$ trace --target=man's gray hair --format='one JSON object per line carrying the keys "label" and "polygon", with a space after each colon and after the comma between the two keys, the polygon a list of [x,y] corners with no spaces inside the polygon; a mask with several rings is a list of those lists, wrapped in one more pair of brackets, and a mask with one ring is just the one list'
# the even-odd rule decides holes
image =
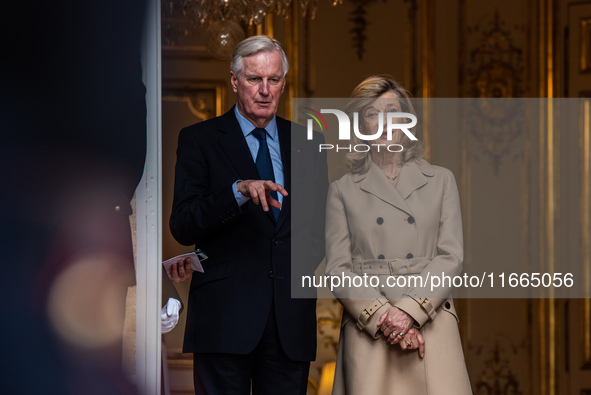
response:
{"label": "man's gray hair", "polygon": [[259,35],[250,37],[244,40],[237,45],[234,51],[231,66],[231,71],[238,77],[242,71],[243,67],[243,58],[251,56],[261,52],[272,52],[276,51],[281,53],[282,57],[282,66],[283,76],[284,78],[289,69],[289,62],[285,51],[279,41],[264,35]]}

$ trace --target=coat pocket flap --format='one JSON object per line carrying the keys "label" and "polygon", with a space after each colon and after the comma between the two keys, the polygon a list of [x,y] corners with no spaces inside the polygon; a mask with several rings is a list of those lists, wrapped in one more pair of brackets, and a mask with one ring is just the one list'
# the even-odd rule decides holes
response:
{"label": "coat pocket flap", "polygon": [[204,272],[193,272],[193,278],[191,284],[191,289],[213,281],[219,280],[225,278],[230,277],[232,273],[232,267],[233,265],[229,262],[222,262],[214,264],[204,265]]}
{"label": "coat pocket flap", "polygon": [[454,316],[454,319],[455,317],[457,323],[459,323],[459,319],[452,299],[448,297],[442,304],[440,308],[444,311]]}

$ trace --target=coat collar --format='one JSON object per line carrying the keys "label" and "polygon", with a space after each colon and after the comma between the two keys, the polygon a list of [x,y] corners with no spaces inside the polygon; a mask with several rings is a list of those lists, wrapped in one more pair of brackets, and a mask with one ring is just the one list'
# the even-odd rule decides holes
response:
{"label": "coat collar", "polygon": [[373,163],[368,172],[364,174],[353,174],[352,178],[354,182],[359,183],[360,188],[365,191],[374,195],[380,199],[404,211],[410,215],[412,214],[405,201],[413,192],[427,184],[429,180],[434,174],[434,170],[432,165],[422,159],[418,159],[407,163],[402,168],[396,187],[392,186],[379,167]]}

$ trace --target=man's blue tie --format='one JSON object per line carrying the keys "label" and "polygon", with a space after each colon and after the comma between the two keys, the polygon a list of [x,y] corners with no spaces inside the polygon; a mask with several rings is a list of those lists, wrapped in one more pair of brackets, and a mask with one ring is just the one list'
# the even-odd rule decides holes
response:
{"label": "man's blue tie", "polygon": [[[259,142],[259,147],[255,162],[257,169],[262,180],[268,180],[275,181],[272,162],[267,142],[267,134],[265,129],[260,128],[256,128],[251,132]],[[280,210],[274,207],[268,206],[271,207],[276,221],[279,215]],[[278,200],[277,192],[271,190],[270,194],[274,199]]]}

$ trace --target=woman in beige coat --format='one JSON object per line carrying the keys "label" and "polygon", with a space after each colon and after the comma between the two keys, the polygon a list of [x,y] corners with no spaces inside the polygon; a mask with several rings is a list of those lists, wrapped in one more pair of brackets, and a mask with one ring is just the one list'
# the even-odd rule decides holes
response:
{"label": "woman in beige coat", "polygon": [[[401,130],[393,131],[391,140],[386,139],[387,112],[413,112],[407,91],[388,77],[374,76],[363,81],[352,93],[353,100],[347,109],[348,114],[359,113],[359,131],[365,135],[376,134],[382,116],[384,133],[375,141],[355,141],[370,144],[370,152],[355,152],[348,155],[347,162],[350,172],[330,185],[328,197],[326,230],[327,256],[326,275],[339,277],[341,285],[332,291],[344,307],[333,395],[397,394],[406,395],[472,395],[458,331],[458,321],[449,287],[430,288],[429,276],[456,276],[462,272],[463,242],[459,196],[453,174],[447,169],[432,165],[422,159],[421,144],[405,136]],[[400,153],[398,147],[391,144],[401,144],[404,148]]]}

